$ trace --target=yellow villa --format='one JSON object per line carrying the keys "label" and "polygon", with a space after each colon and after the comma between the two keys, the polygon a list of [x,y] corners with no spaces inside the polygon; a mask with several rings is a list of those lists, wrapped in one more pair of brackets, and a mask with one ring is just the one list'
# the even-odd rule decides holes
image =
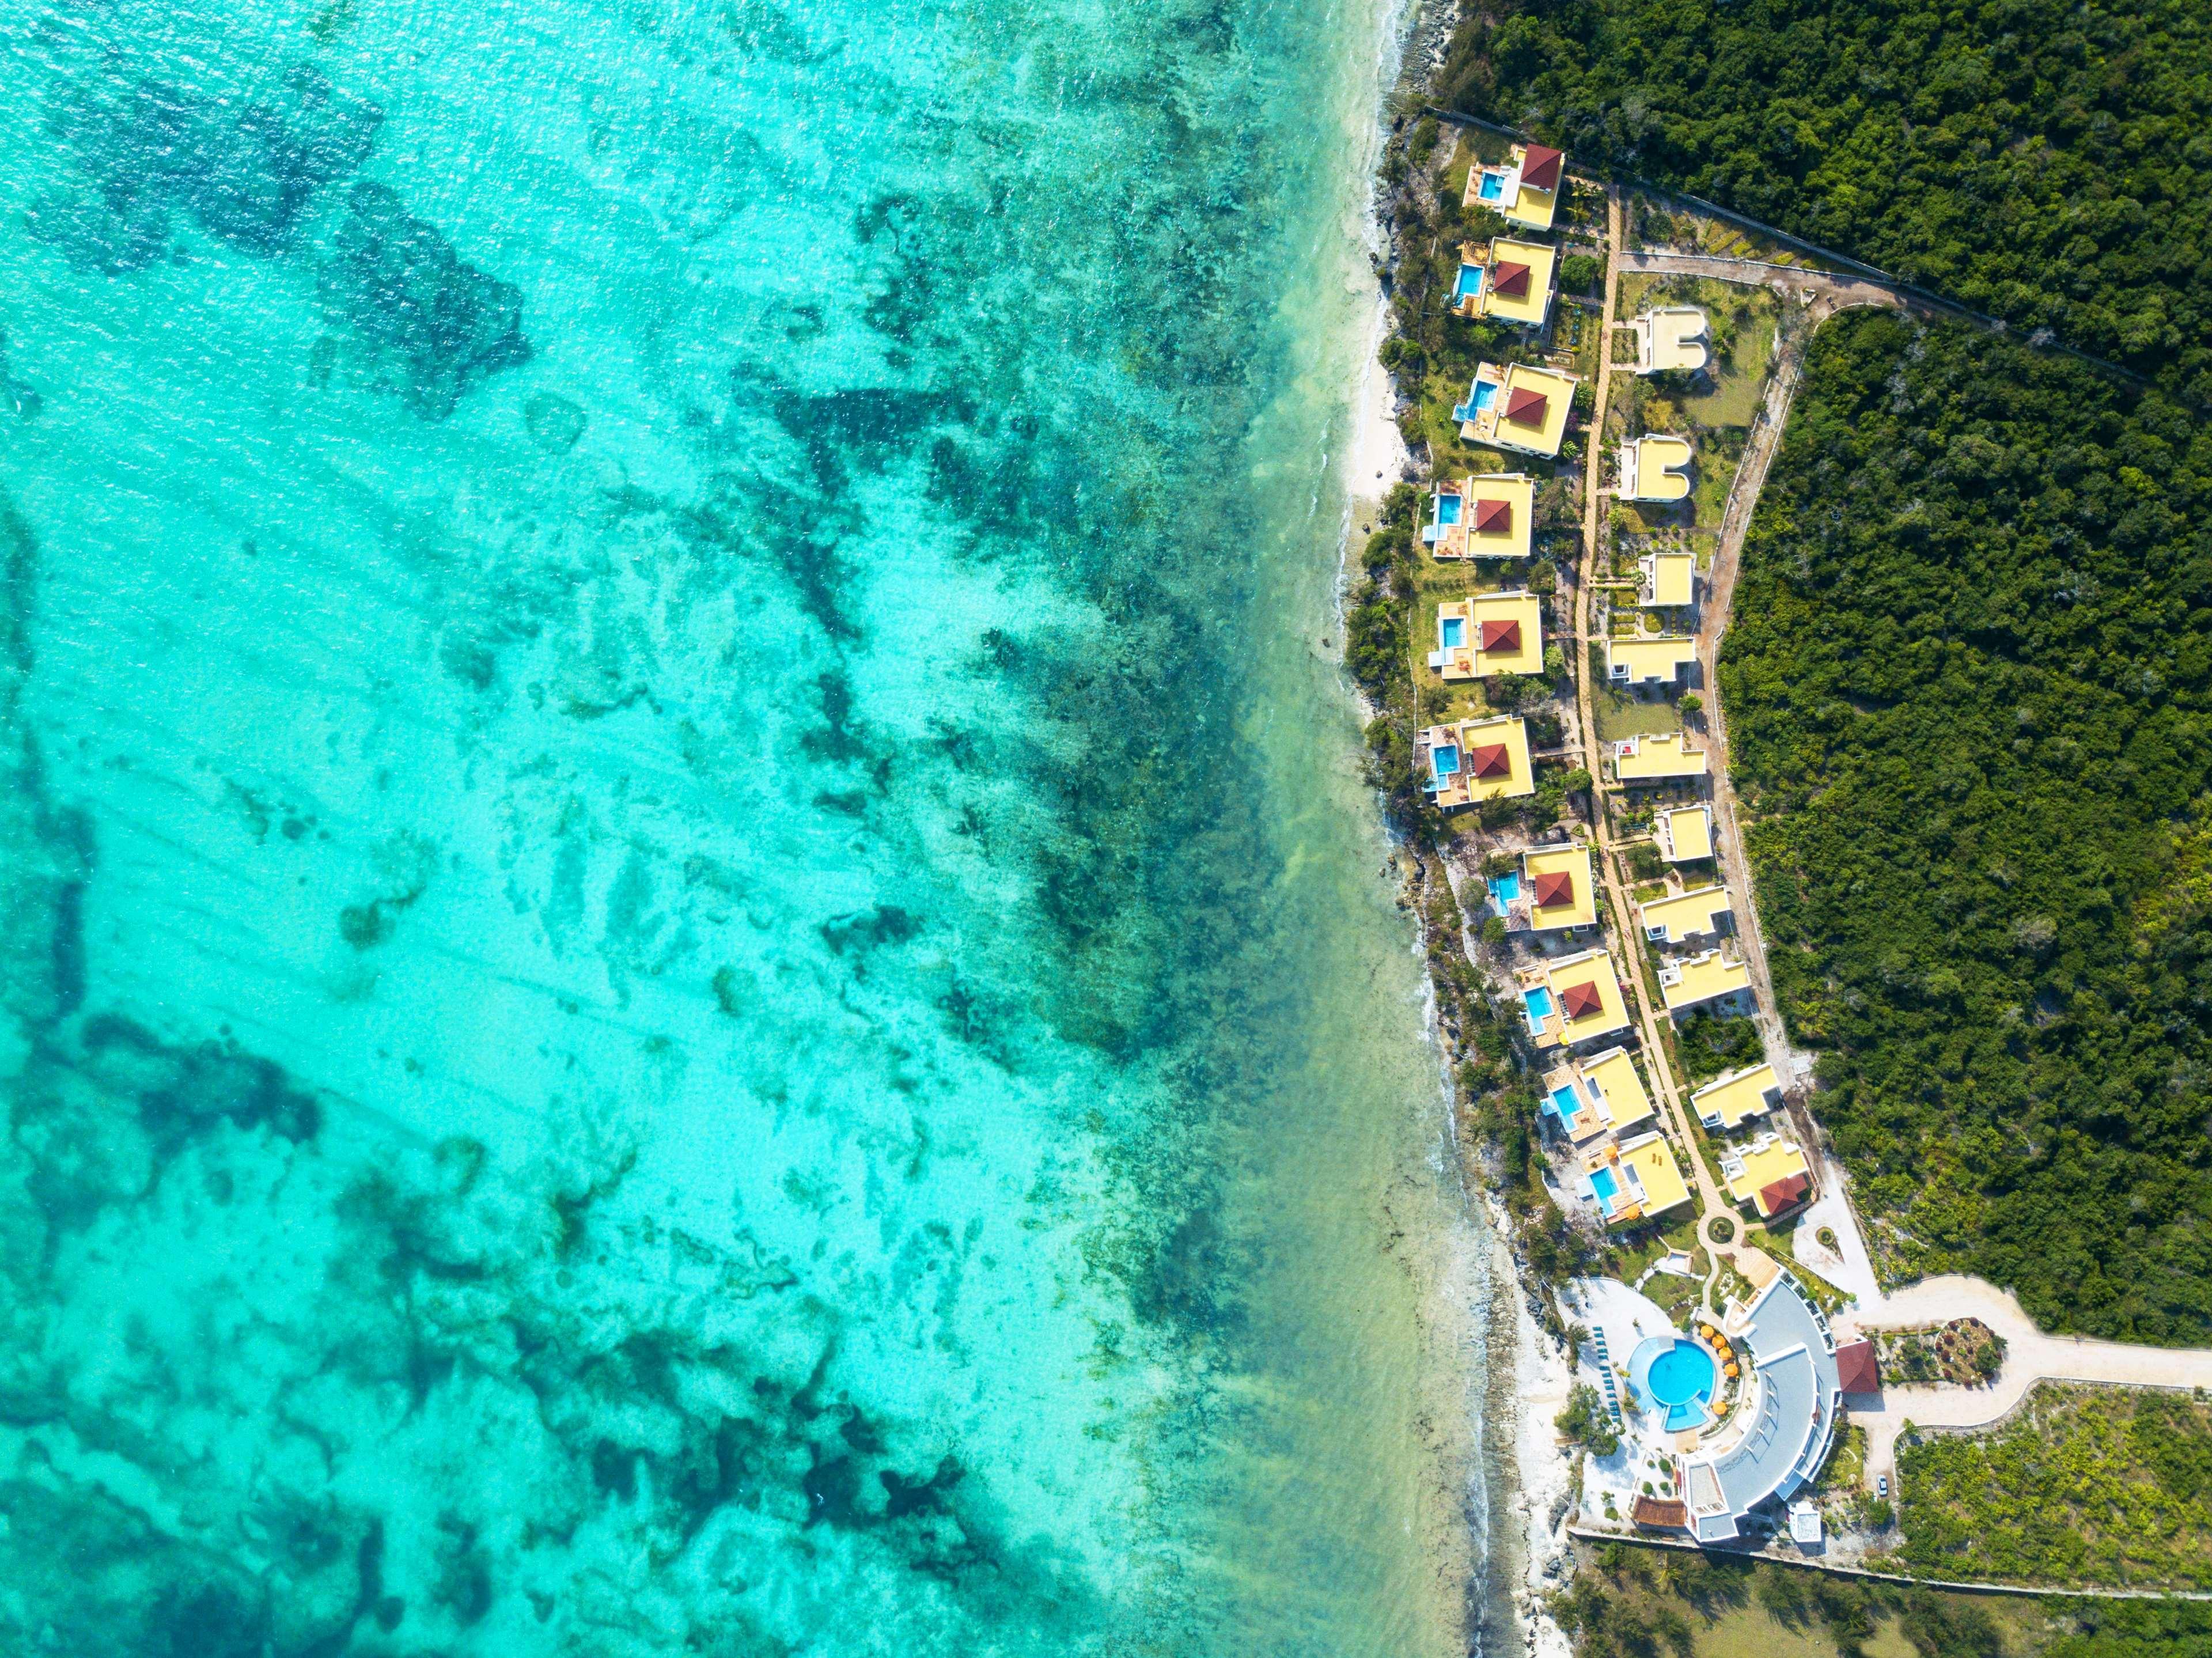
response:
{"label": "yellow villa", "polygon": [[1652,1118],[1655,1111],[1635,1066],[1625,1049],[1616,1047],[1583,1062],[1569,1061],[1544,1075],[1541,1113],[1555,1121],[1571,1140],[1579,1146],[1607,1132],[1616,1133]]}
{"label": "yellow villa", "polygon": [[1686,635],[1609,636],[1604,645],[1608,677],[1615,684],[1674,683],[1682,668],[1696,661],[1695,640]]}
{"label": "yellow villa", "polygon": [[1781,1102],[1782,1084],[1771,1063],[1763,1062],[1725,1074],[1694,1091],[1690,1099],[1705,1127],[1734,1131],[1752,1117],[1765,1112]]}
{"label": "yellow villa", "polygon": [[1709,358],[1705,341],[1707,321],[1705,313],[1696,307],[1664,307],[1638,315],[1632,324],[1637,344],[1637,374],[1643,375],[1668,372],[1693,373],[1705,367]]}
{"label": "yellow villa", "polygon": [[1723,921],[1730,915],[1730,902],[1726,890],[1717,884],[1647,902],[1639,906],[1640,919],[1647,937],[1657,944],[1680,944],[1698,935],[1718,935]]}
{"label": "yellow villa", "polygon": [[1565,435],[1578,377],[1526,364],[1484,364],[1479,366],[1467,403],[1453,410],[1463,440],[1551,458],[1557,456]]}
{"label": "yellow villa", "polygon": [[1647,555],[1639,560],[1640,583],[1638,604],[1647,608],[1667,608],[1686,606],[1692,603],[1694,589],[1695,556],[1688,552],[1662,552]]}
{"label": "yellow villa", "polygon": [[1552,246],[1500,237],[1493,239],[1486,253],[1470,246],[1462,246],[1452,307],[1456,315],[1471,318],[1486,318],[1531,326],[1540,326],[1547,318],[1558,254]]}
{"label": "yellow villa", "polygon": [[1810,1167],[1802,1151],[1795,1143],[1770,1133],[1760,1136],[1747,1146],[1723,1150],[1721,1159],[1722,1175],[1733,1200],[1750,1203],[1759,1218],[1767,1219],[1806,1200],[1811,1193]]}
{"label": "yellow villa", "polygon": [[1668,863],[1694,862],[1712,857],[1714,851],[1711,809],[1702,804],[1662,810],[1655,816],[1654,837],[1662,859]]}
{"label": "yellow villa", "polygon": [[1533,770],[1524,723],[1518,716],[1507,715],[1425,728],[1417,734],[1415,762],[1425,788],[1440,810],[1451,811],[1492,799],[1523,797],[1534,793]]}
{"label": "yellow villa", "polygon": [[1686,440],[1667,434],[1649,434],[1622,444],[1620,454],[1620,495],[1626,500],[1665,502],[1684,500],[1690,493],[1691,483],[1687,471],[1692,458],[1692,447]]}
{"label": "yellow villa", "polygon": [[1584,1161],[1583,1174],[1607,1225],[1624,1224],[1666,1212],[1690,1200],[1690,1192],[1666,1142],[1656,1132],[1650,1132],[1617,1145],[1608,1145]]}
{"label": "yellow villa", "polygon": [[1658,974],[1662,1002],[1670,1013],[1748,990],[1750,981],[1748,969],[1741,961],[1726,957],[1715,949],[1664,964]]}
{"label": "yellow villa", "polygon": [[1532,1035],[1540,1048],[1574,1044],[1629,1029],[1630,1016],[1609,952],[1601,948],[1534,964],[1516,975]]}
{"label": "yellow villa", "polygon": [[1468,208],[1487,207],[1510,222],[1537,231],[1551,230],[1564,183],[1564,153],[1544,145],[1512,144],[1504,164],[1481,164],[1471,169],[1462,203]]}
{"label": "yellow villa", "polygon": [[1572,846],[1530,850],[1522,855],[1522,884],[1528,903],[1528,926],[1537,932],[1591,925],[1595,920],[1595,896],[1590,854],[1587,846]]}
{"label": "yellow villa", "polygon": [[1460,483],[1438,485],[1433,496],[1431,522],[1423,529],[1424,537],[1439,560],[1476,558],[1526,558],[1531,552],[1534,507],[1534,481],[1524,474],[1505,473],[1472,476]]}
{"label": "yellow villa", "polygon": [[1621,741],[1614,748],[1613,766],[1616,780],[1624,786],[1676,779],[1702,777],[1707,773],[1708,753],[1686,748],[1683,732],[1641,734]]}
{"label": "yellow villa", "polygon": [[1438,650],[1431,655],[1431,663],[1448,682],[1502,673],[1532,675],[1542,672],[1541,600],[1523,590],[1473,595],[1467,599],[1438,606]]}

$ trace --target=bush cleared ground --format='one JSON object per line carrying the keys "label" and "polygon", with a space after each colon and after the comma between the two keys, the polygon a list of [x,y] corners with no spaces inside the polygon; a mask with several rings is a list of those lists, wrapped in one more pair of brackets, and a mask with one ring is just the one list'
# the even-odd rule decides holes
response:
{"label": "bush cleared ground", "polygon": [[2202,1589],[2212,1585],[2212,1404],[2164,1393],[2045,1387],[2037,1390],[2012,1423],[1989,1438],[1937,1436],[1900,1450],[1899,1463],[1903,1541],[1898,1558],[1909,1572],[1947,1578],[2105,1587]]}
{"label": "bush cleared ground", "polygon": [[1778,999],[1799,1042],[1823,1052],[1820,1114],[1851,1169],[1879,1249],[1905,1269],[1971,1271],[2014,1288],[2040,1325],[2140,1341],[2201,1345],[2212,1330],[2212,434],[2179,407],[2075,362],[1954,325],[1927,330],[1891,314],[1853,313],[1822,329],[1750,534],[1719,673]]}

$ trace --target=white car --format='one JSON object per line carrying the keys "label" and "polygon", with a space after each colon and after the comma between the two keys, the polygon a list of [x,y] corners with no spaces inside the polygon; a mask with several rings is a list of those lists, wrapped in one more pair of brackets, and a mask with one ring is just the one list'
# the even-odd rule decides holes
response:
{"label": "white car", "polygon": [[1887,1499],[1889,1494],[1889,1481],[1887,1475],[1877,1476],[1876,1487],[1876,1494],[1879,1498]]}

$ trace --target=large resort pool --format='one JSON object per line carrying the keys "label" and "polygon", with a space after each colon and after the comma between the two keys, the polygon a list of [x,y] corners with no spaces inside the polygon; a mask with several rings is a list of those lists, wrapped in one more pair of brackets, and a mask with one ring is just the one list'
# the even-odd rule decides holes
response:
{"label": "large resort pool", "polygon": [[1702,1427],[1711,1419],[1709,1407],[1718,1384],[1718,1366],[1712,1354],[1698,1343],[1683,1337],[1668,1335],[1650,1338],[1638,1346],[1631,1358],[1630,1382],[1656,1407],[1668,1432]]}

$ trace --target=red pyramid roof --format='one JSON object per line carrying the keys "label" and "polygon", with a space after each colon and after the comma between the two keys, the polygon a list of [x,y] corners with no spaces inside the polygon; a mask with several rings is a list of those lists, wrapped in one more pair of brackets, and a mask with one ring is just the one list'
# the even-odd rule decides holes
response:
{"label": "red pyramid roof", "polygon": [[1482,622],[1480,632],[1480,648],[1484,651],[1517,650],[1521,643],[1520,623],[1516,619],[1493,619]]}
{"label": "red pyramid roof", "polygon": [[1547,146],[1531,144],[1525,146],[1521,171],[1521,181],[1528,187],[1546,191],[1555,191],[1559,185],[1564,157],[1563,152]]}
{"label": "red pyramid roof", "polygon": [[1508,399],[1504,412],[1506,420],[1516,424],[1540,428],[1545,422],[1549,400],[1543,393],[1525,388],[1513,390]]}
{"label": "red pyramid roof", "polygon": [[1528,295],[1531,272],[1529,265],[1521,263],[1500,262],[1492,272],[1492,291],[1499,296],[1520,298]]}
{"label": "red pyramid roof", "polygon": [[1578,1018],[1602,1009],[1603,999],[1595,981],[1584,981],[1567,987],[1561,994],[1561,1005],[1568,1018]]}
{"label": "red pyramid roof", "polygon": [[1835,1355],[1842,1391],[1847,1394],[1879,1392],[1880,1388],[1879,1368],[1874,1345],[1869,1339],[1862,1339],[1838,1347]]}
{"label": "red pyramid roof", "polygon": [[1474,504],[1473,526],[1475,531],[1485,533],[1503,533],[1511,529],[1511,505],[1510,501],[1478,499]]}
{"label": "red pyramid roof", "polygon": [[1571,904],[1573,901],[1573,882],[1571,872],[1543,872],[1536,875],[1534,884],[1534,901],[1537,907],[1547,908],[1564,904]]}
{"label": "red pyramid roof", "polygon": [[1501,744],[1473,749],[1468,755],[1470,774],[1478,779],[1510,776],[1511,772],[1510,756],[1507,749]]}
{"label": "red pyramid roof", "polygon": [[1810,1190],[1809,1177],[1803,1174],[1795,1174],[1761,1188],[1759,1194],[1759,1206],[1770,1216],[1789,1207],[1806,1197]]}

